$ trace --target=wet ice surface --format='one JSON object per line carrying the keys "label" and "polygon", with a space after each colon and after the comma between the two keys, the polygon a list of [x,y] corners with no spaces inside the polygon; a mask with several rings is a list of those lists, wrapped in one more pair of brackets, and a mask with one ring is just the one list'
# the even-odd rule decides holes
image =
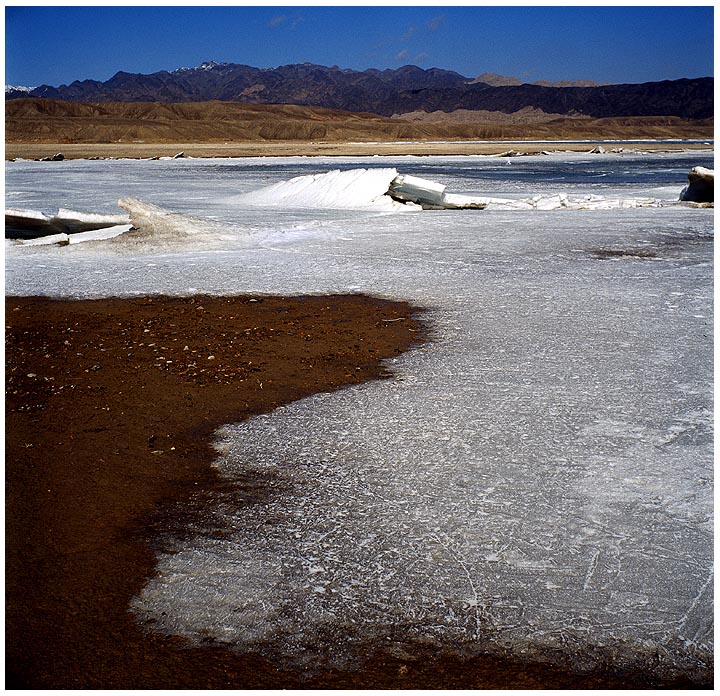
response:
{"label": "wet ice surface", "polygon": [[306,399],[218,432],[218,468],[227,479],[253,475],[268,482],[268,499],[243,508],[222,497],[208,511],[207,527],[183,540],[165,540],[175,551],[158,557],[158,573],[132,605],[141,620],[153,618],[152,629],[259,650],[285,666],[353,666],[368,642],[399,654],[415,642],[465,654],[486,651],[549,660],[583,672],[605,665],[660,676],[708,677],[712,662],[712,211],[673,207],[587,211],[445,211],[309,210],[239,206],[233,197],[302,174],[352,167],[387,167],[445,182],[455,191],[522,198],[545,192],[676,199],[691,167],[712,162],[697,154],[638,157],[558,156],[503,163],[497,157],[79,163],[16,163],[7,167],[8,205],[43,209],[42,205],[116,213],[116,199],[127,194],[211,222],[193,238],[91,243],[61,248],[7,248],[8,293],[83,296],[148,293],[311,293],[356,291],[409,300],[428,308],[433,341],[390,362],[397,377]]}

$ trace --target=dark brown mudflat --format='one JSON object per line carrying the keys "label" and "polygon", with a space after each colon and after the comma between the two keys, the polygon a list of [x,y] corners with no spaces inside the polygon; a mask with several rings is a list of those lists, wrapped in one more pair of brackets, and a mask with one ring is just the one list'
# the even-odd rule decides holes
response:
{"label": "dark brown mudflat", "polygon": [[[541,666],[427,654],[419,648],[416,656],[392,657],[368,648],[367,663],[360,670],[344,673],[323,671],[311,676],[278,671],[268,660],[218,647],[192,648],[180,637],[147,634],[128,612],[128,600],[140,591],[155,566],[148,531],[169,513],[182,514],[183,502],[220,484],[211,469],[213,431],[221,423],[235,422],[313,393],[388,376],[380,361],[410,348],[424,336],[413,306],[358,296],[149,298],[70,301],[34,298],[6,298],[6,688],[61,689],[464,688],[641,688],[645,685],[605,676],[581,677]],[[248,482],[247,496],[257,494]]]}

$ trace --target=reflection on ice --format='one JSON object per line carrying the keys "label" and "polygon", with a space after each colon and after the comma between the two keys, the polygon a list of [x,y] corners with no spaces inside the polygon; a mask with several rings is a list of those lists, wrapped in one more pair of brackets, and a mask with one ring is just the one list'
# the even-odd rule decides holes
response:
{"label": "reflection on ice", "polygon": [[[408,300],[428,308],[434,341],[391,362],[396,378],[310,398],[218,432],[218,467],[223,477],[262,477],[273,494],[248,507],[227,498],[209,501],[206,525],[179,539],[164,539],[157,572],[132,607],[150,629],[259,650],[279,664],[349,666],[367,643],[399,653],[418,642],[437,651],[506,653],[553,662],[581,672],[604,666],[660,678],[681,675],[707,680],[712,668],[712,310],[713,212],[674,204],[691,167],[711,163],[695,154],[579,162],[571,157],[513,160],[517,180],[493,161],[451,158],[347,160],[347,172],[332,174],[346,199],[377,201],[393,172],[407,172],[458,192],[493,191],[508,204],[484,209],[386,214],[406,207],[396,202],[331,209],[297,204],[305,196],[334,163],[299,160],[122,164],[125,180],[140,182],[133,194],[163,208],[127,203],[139,225],[172,223],[165,244],[131,247],[131,233],[112,242],[64,249],[7,247],[7,289],[10,294],[52,294],[79,297],[141,293],[313,293],[358,291]],[[86,163],[97,184],[92,197],[75,164],[70,203],[101,211],[122,196],[110,164]],[[58,195],[33,168],[8,168],[8,184],[27,208]],[[516,211],[539,192],[571,202],[595,196],[592,210]],[[274,186],[284,203],[250,205]],[[600,206],[600,202],[660,200],[659,206]],[[155,165],[176,173],[158,183]]]}

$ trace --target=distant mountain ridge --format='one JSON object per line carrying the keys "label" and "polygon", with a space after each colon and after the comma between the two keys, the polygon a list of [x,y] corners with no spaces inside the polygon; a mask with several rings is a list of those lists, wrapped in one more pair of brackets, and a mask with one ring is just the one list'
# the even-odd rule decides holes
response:
{"label": "distant mountain ridge", "polygon": [[147,75],[119,72],[107,81],[84,80],[57,87],[42,85],[29,91],[11,90],[6,92],[6,99],[34,97],[83,102],[186,102],[225,101],[255,104],[288,104],[329,108],[355,112],[369,112],[384,116],[421,111],[485,110],[512,113],[528,107],[552,113],[595,117],[676,116],[681,118],[700,119],[713,117],[714,81],[711,77],[635,84],[576,86],[547,86],[543,84],[511,84],[493,85],[439,68],[424,69],[410,65],[395,69],[358,71],[303,63],[264,69],[238,64],[209,61],[197,67],[155,72]]}
{"label": "distant mountain ridge", "polygon": [[475,83],[481,82],[493,86],[516,86],[524,84],[531,84],[550,87],[590,87],[603,86],[610,83],[601,83],[589,80],[573,80],[554,82],[543,80],[539,80],[528,83],[515,77],[500,75],[501,74],[487,72],[482,74],[475,78],[472,82]]}

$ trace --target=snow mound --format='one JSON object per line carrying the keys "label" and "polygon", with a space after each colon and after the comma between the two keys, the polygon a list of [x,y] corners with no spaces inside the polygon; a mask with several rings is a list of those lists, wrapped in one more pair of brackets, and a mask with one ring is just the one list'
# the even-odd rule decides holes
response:
{"label": "snow mound", "polygon": [[335,170],[318,174],[300,176],[236,197],[234,202],[257,206],[279,206],[305,208],[338,209],[378,208],[384,210],[398,210],[408,208],[403,204],[392,200],[387,194],[390,184],[399,175],[395,168],[360,168],[345,171]]}

